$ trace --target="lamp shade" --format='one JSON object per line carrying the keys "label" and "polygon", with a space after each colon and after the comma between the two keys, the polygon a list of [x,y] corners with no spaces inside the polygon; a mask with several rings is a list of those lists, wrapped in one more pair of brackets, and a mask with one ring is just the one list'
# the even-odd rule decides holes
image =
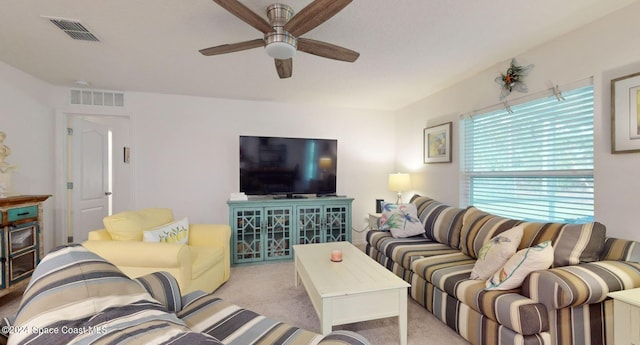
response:
{"label": "lamp shade", "polygon": [[411,185],[410,174],[406,173],[397,173],[389,175],[388,186],[389,190],[397,192],[402,192],[407,191],[411,189]]}

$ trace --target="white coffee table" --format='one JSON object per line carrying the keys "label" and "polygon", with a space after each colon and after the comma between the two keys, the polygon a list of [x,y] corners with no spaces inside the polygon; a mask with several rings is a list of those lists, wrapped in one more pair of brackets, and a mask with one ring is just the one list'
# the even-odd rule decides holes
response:
{"label": "white coffee table", "polygon": [[[331,326],[390,317],[398,317],[400,340],[401,345],[407,345],[407,289],[410,285],[376,262],[349,242],[326,243],[299,245],[294,245],[295,269],[295,283],[296,287],[302,282],[319,317],[321,324],[321,332],[326,335],[332,331]],[[331,251],[336,249],[342,250],[343,262],[331,262],[330,257]]]}

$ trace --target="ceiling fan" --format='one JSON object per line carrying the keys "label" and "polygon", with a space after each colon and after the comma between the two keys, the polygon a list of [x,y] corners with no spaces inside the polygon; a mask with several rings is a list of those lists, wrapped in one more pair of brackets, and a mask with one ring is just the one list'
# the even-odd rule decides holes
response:
{"label": "ceiling fan", "polygon": [[297,50],[322,57],[342,61],[353,62],[359,57],[359,53],[333,44],[306,38],[299,37],[325,22],[349,4],[353,0],[315,0],[308,5],[295,15],[293,9],[288,5],[276,3],[267,8],[268,22],[237,0],[213,0],[218,5],[264,34],[263,38],[230,44],[216,46],[199,50],[203,55],[208,56],[230,53],[264,46],[268,55],[274,58],[277,72],[280,78],[289,78],[292,74],[292,58]]}

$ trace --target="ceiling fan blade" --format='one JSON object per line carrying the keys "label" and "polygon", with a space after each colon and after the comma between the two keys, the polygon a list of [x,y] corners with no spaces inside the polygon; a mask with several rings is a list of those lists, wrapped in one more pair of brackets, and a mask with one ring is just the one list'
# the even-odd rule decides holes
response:
{"label": "ceiling fan blade", "polygon": [[263,46],[265,44],[263,39],[256,39],[248,41],[230,44],[226,44],[212,47],[199,50],[200,53],[206,56],[209,56],[223,54],[245,50]]}
{"label": "ceiling fan blade", "polygon": [[305,38],[298,38],[297,46],[298,50],[311,54],[340,61],[353,62],[357,60],[360,54],[352,50],[328,43]]}
{"label": "ceiling fan blade", "polygon": [[274,59],[276,68],[278,74],[281,79],[288,78],[292,77],[292,60],[291,58],[283,60],[279,59]]}
{"label": "ceiling fan blade", "polygon": [[308,32],[332,17],[353,1],[351,0],[315,0],[296,14],[285,24],[284,29],[294,36],[298,37]]}
{"label": "ceiling fan blade", "polygon": [[267,33],[273,31],[273,29],[266,20],[261,17],[241,3],[236,0],[212,0],[217,4],[225,9],[232,14],[250,25],[263,33]]}

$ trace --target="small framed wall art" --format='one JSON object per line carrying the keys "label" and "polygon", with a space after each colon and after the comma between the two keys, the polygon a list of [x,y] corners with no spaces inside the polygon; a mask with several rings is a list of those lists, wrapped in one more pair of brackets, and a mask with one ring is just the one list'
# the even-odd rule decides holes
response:
{"label": "small framed wall art", "polygon": [[423,139],[424,145],[424,163],[448,163],[452,161],[451,154],[452,139],[451,135],[452,129],[452,121],[435,126],[429,127],[424,129]]}
{"label": "small framed wall art", "polygon": [[619,153],[640,152],[640,73],[636,73],[611,80],[611,141],[613,154]]}

